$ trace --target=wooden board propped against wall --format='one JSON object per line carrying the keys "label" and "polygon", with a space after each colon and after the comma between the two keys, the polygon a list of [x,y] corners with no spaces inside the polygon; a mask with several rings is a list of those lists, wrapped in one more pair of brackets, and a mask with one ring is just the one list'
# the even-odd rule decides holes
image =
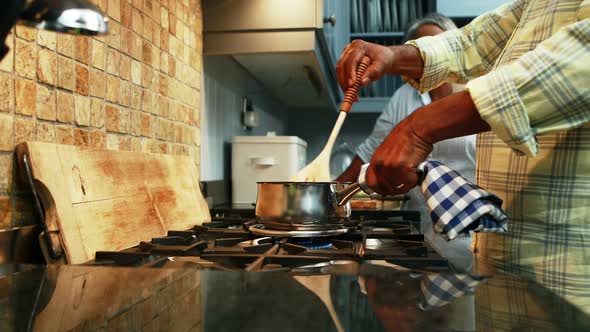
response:
{"label": "wooden board propped against wall", "polygon": [[85,149],[73,146],[36,142],[25,142],[16,146],[21,173],[25,174],[23,156],[27,156],[35,185],[44,207],[48,230],[59,230],[59,238],[68,263],[81,263],[94,259],[95,252],[105,250],[118,251],[134,246],[153,237],[165,236],[168,230],[184,230],[211,220],[209,210],[200,190],[196,165],[190,157],[141,153],[137,152]]}

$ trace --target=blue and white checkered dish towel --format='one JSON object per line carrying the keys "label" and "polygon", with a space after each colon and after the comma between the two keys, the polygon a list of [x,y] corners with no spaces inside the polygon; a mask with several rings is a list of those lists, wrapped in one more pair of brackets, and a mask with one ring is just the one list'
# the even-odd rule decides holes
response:
{"label": "blue and white checkered dish towel", "polygon": [[421,310],[430,310],[434,308],[442,306],[453,301],[453,299],[469,294],[474,294],[474,288],[490,277],[465,274],[437,273],[430,273],[423,276],[421,282],[421,290],[423,297],[418,305]]}
{"label": "blue and white checkered dish towel", "polygon": [[418,170],[422,172],[424,179],[421,185],[422,192],[427,203],[433,223],[434,230],[439,233],[449,241],[461,235],[467,234],[471,231],[478,232],[507,232],[507,218],[501,208],[502,203],[501,199],[465,179],[458,173],[438,161],[426,161],[419,165]]}

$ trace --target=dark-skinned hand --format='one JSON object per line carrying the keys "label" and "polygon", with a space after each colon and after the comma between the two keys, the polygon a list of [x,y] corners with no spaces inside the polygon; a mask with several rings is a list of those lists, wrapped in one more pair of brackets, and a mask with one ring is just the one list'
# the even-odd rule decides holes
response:
{"label": "dark-skinned hand", "polygon": [[345,47],[336,67],[337,77],[339,83],[343,91],[345,91],[354,84],[354,80],[356,77],[356,69],[358,64],[365,55],[372,60],[361,81],[361,85],[365,86],[371,82],[379,79],[385,75],[392,66],[394,59],[394,52],[388,47],[371,43],[361,40],[354,40]]}
{"label": "dark-skinned hand", "polygon": [[406,193],[418,184],[419,178],[417,171],[418,165],[424,161],[432,151],[433,145],[417,135],[412,126],[413,119],[412,114],[396,126],[389,134],[381,145],[377,148],[372,157],[366,176],[366,182],[369,188],[382,195],[394,195]]}

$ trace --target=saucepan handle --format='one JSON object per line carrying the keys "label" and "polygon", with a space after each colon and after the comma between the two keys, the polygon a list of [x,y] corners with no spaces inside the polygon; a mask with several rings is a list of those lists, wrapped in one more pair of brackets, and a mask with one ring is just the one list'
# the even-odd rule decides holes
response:
{"label": "saucepan handle", "polygon": [[[369,188],[366,184],[366,173],[368,168],[370,164],[368,163],[361,166],[360,175],[359,173],[358,181],[336,192],[336,198],[339,206],[345,205],[355,194],[361,190],[368,194],[371,199],[386,200],[387,198],[380,195]],[[406,194],[394,200],[408,200],[409,198]],[[418,171],[420,179],[424,178],[422,172]]]}
{"label": "saucepan handle", "polygon": [[366,176],[366,172],[370,164],[362,164],[358,179],[358,181],[344,188],[337,192],[336,191],[336,195],[337,201],[339,206],[345,205],[355,194],[361,190],[365,192],[370,195],[375,194],[372,190],[366,186],[365,180]]}
{"label": "saucepan handle", "polygon": [[344,205],[358,192],[362,190],[361,186],[360,186],[359,182],[354,182],[356,183],[351,184],[340,190],[335,193],[337,202],[338,202],[338,206],[340,206]]}

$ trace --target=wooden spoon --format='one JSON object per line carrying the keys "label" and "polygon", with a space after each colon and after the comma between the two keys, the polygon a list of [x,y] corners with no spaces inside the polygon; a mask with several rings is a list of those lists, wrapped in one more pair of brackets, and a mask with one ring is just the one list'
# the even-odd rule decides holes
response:
{"label": "wooden spoon", "polygon": [[300,182],[327,182],[331,181],[329,165],[332,149],[346,116],[350,110],[359,90],[361,79],[370,63],[370,59],[368,57],[364,56],[358,65],[356,73],[356,79],[354,84],[346,91],[344,99],[341,105],[339,115],[325,146],[318,156],[310,163],[302,169],[294,176],[291,179],[291,181]]}

